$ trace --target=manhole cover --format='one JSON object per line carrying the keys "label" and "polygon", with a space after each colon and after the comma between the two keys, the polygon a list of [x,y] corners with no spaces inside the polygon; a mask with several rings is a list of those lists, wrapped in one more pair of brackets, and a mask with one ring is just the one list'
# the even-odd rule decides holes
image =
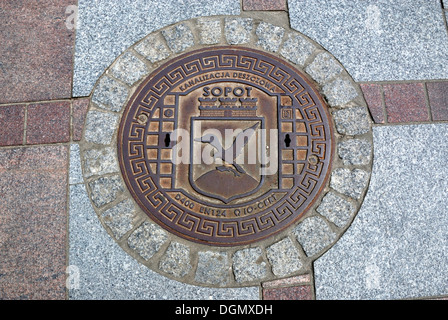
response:
{"label": "manhole cover", "polygon": [[129,102],[123,114],[118,137],[118,153],[123,176],[132,195],[146,214],[168,231],[191,241],[218,246],[236,246],[260,240],[279,232],[299,219],[317,198],[325,184],[331,164],[333,148],[333,134],[325,104],[318,92],[303,74],[289,64],[263,52],[245,48],[215,47],[195,51],[182,55],[159,68],[143,81]]}

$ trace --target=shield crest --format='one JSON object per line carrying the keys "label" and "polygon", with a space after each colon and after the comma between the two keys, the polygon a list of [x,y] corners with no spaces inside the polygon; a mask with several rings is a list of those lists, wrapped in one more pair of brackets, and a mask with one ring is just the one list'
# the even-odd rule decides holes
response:
{"label": "shield crest", "polygon": [[194,117],[191,120],[191,156],[189,176],[190,184],[195,191],[205,196],[220,200],[225,203],[248,196],[258,191],[264,182],[264,177],[261,173],[261,167],[264,160],[259,141],[263,138],[261,132],[265,127],[264,117]]}

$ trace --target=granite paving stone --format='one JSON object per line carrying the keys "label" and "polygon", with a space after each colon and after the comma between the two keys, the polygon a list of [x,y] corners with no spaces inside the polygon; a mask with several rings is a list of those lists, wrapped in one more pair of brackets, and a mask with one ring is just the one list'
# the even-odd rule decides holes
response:
{"label": "granite paving stone", "polygon": [[179,277],[184,277],[190,272],[192,268],[190,256],[190,252],[189,247],[180,243],[174,242],[170,244],[159,264],[159,269],[174,276]]}
{"label": "granite paving stone", "polygon": [[298,250],[293,243],[290,238],[286,238],[272,245],[266,249],[267,256],[272,266],[272,271],[276,276],[283,277],[287,276],[293,273],[298,271],[302,266],[302,264]]}
{"label": "granite paving stone", "polygon": [[448,81],[438,81],[436,82],[428,82],[426,85],[428,93],[429,102],[432,114],[432,120],[441,120],[443,121],[448,120]]}
{"label": "granite paving stone", "polygon": [[80,147],[78,143],[74,143],[70,145],[70,154],[69,175],[69,184],[74,184],[83,183],[83,180],[81,164]]}
{"label": "granite paving stone", "polygon": [[333,81],[328,83],[323,86],[322,91],[331,106],[343,106],[356,98],[358,94],[355,88],[352,83],[348,80],[338,78]]}
{"label": "granite paving stone", "polygon": [[102,219],[107,226],[109,227],[115,238],[119,240],[125,234],[132,229],[133,225],[133,221],[135,217],[135,207],[133,202],[130,199],[122,201],[113,207],[107,210],[102,213]]}
{"label": "granite paving stone", "polygon": [[212,285],[226,285],[229,279],[229,274],[230,266],[226,252],[218,252],[207,251],[203,252],[198,252],[198,264],[195,276],[195,280],[201,283]]}
{"label": "granite paving stone", "polygon": [[316,46],[310,41],[301,35],[297,33],[289,33],[286,37],[286,39],[282,46],[280,53],[283,57],[300,66],[300,67],[304,66],[306,61],[313,53],[316,50]]}
{"label": "granite paving stone", "polygon": [[119,168],[118,161],[111,147],[107,147],[103,149],[92,149],[85,151],[84,156],[85,165],[85,169],[84,176],[87,178],[98,175],[103,175],[105,174],[119,172]]}
{"label": "granite paving stone", "polygon": [[25,105],[13,105],[9,106],[0,106],[0,146],[10,146],[23,144],[24,131],[25,109]]}
{"label": "granite paving stone", "polygon": [[212,6],[208,0],[196,0],[192,1],[176,0],[170,1],[169,4],[155,0],[126,0],[118,2],[111,0],[98,0],[94,2],[87,0],[78,0],[79,27],[76,31],[76,38],[73,83],[73,97],[79,97],[88,96],[97,80],[108,66],[126,49],[150,33],[177,22],[201,16],[224,15],[239,15],[241,8],[240,0],[215,0]]}
{"label": "granite paving stone", "polygon": [[128,51],[119,58],[115,63],[111,69],[111,72],[113,76],[125,82],[130,86],[134,85],[134,83],[138,81],[145,75],[149,72],[149,71],[145,63],[135,56],[135,55]]}
{"label": "granite paving stone", "polygon": [[324,197],[321,203],[317,208],[316,211],[339,227],[344,227],[349,221],[355,210],[354,206],[348,201],[333,192],[328,192]]}
{"label": "granite paving stone", "polygon": [[338,143],[338,154],[341,159],[345,165],[351,165],[360,166],[369,164],[370,160],[370,157],[372,153],[372,145],[370,141],[363,139],[349,139]]}
{"label": "granite paving stone", "polygon": [[[94,93],[92,97],[92,101],[99,107],[106,110],[117,112],[119,112],[123,107],[128,95],[128,89],[124,85],[113,79],[109,77],[102,77],[96,88]],[[123,76],[122,71],[119,75]]]}
{"label": "granite paving stone", "polygon": [[122,184],[120,176],[116,175],[106,176],[89,182],[89,185],[91,193],[91,198],[95,206],[99,208],[117,199],[117,196],[123,192],[124,192],[124,185]]}
{"label": "granite paving stone", "polygon": [[74,300],[207,300],[211,299],[218,300],[259,300],[259,291],[258,287],[234,288],[209,288],[189,285],[174,281],[154,272],[145,266],[139,263],[119,247],[117,243],[110,237],[100,223],[93,209],[85,188],[84,184],[77,184],[70,187],[70,206],[69,235],[71,245],[69,249],[69,265],[75,267],[79,274],[79,282],[77,286],[72,286],[69,292],[69,299]]}
{"label": "granite paving stone", "polygon": [[222,30],[221,29],[221,20],[214,18],[198,18],[197,23],[199,28],[200,38],[200,44],[216,44],[220,43]]}
{"label": "granite paving stone", "polygon": [[417,125],[373,127],[375,150],[373,172],[369,189],[360,211],[347,231],[331,249],[314,263],[316,294],[317,299],[400,299],[448,295],[448,289],[446,279],[448,260],[448,222],[447,201],[448,191],[446,158],[448,158],[448,124],[422,124]]}
{"label": "granite paving stone", "polygon": [[170,56],[171,52],[166,43],[165,39],[159,34],[151,34],[145,38],[145,39],[135,46],[135,50],[142,55],[148,60],[153,63],[155,63],[166,58]]}
{"label": "granite paving stone", "polygon": [[141,257],[147,261],[156,253],[160,250],[162,245],[167,241],[168,237],[165,231],[158,226],[152,223],[145,221],[142,225],[137,228],[130,236],[128,239],[128,244],[131,249],[136,251]]}
{"label": "granite paving stone", "polygon": [[249,18],[226,18],[225,21],[224,33],[228,43],[232,45],[248,43],[251,39],[252,35],[252,31],[254,27],[253,23],[253,19]]}
{"label": "granite paving stone", "polygon": [[75,32],[66,27],[66,21],[65,8],[70,5],[76,4],[76,1],[68,0],[30,0],[26,1],[0,1],[0,19],[2,27],[0,31],[0,104],[15,102],[26,102],[50,100],[70,98],[73,72],[73,50],[75,43]]}
{"label": "granite paving stone", "polygon": [[307,256],[312,256],[317,254],[336,239],[336,235],[329,227],[325,221],[321,218],[317,216],[313,216],[308,218],[307,218],[296,227],[294,231],[298,241],[302,246]]}
{"label": "granite paving stone", "polygon": [[27,115],[26,138],[27,144],[43,144],[69,142],[70,140],[70,115],[71,103],[67,99],[67,101],[42,103],[38,104],[32,104],[27,107]]}
{"label": "granite paving stone", "polygon": [[305,284],[309,284],[311,282],[311,278],[310,274],[302,274],[304,275],[295,276],[287,278],[280,279],[278,280],[274,280],[262,283],[262,287],[265,288],[272,288],[283,287],[296,286]]}
{"label": "granite paving stone", "polygon": [[341,134],[352,135],[361,135],[367,133],[370,129],[370,117],[366,107],[362,107],[356,106],[334,111],[333,115],[337,131]]}
{"label": "granite paving stone", "polygon": [[342,73],[343,69],[341,65],[327,52],[319,53],[305,70],[315,81],[322,85],[329,81],[333,77]]}
{"label": "granite paving stone", "polygon": [[422,121],[429,121],[429,112],[426,103],[426,99],[424,85],[423,83],[400,83],[398,84],[385,84],[383,87],[384,91],[384,95],[387,117],[389,123],[411,122]]}
{"label": "granite paving stone", "polygon": [[262,252],[261,248],[249,248],[237,251],[233,256],[233,270],[236,281],[240,283],[253,281],[256,280],[261,280],[266,277],[267,273],[267,264],[264,260],[262,256]]}
{"label": "granite paving stone", "polygon": [[355,169],[351,170],[347,168],[340,168],[333,171],[331,178],[330,185],[333,189],[354,199],[360,199],[360,198],[365,187],[367,187],[368,179],[368,173],[360,169]]}
{"label": "granite paving stone", "polygon": [[162,30],[162,33],[165,38],[170,49],[175,53],[179,53],[184,51],[195,44],[194,40],[194,36],[190,28],[185,23],[181,23],[174,26],[164,30]]}
{"label": "granite paving stone", "polygon": [[372,1],[365,1],[361,6],[358,1],[346,0],[328,0],[324,1],[306,0],[289,0],[288,5],[292,27],[315,40],[339,60],[356,82],[437,79],[448,79],[448,42],[446,38],[446,28],[444,23],[439,0],[417,0],[413,1],[403,0],[390,1],[386,0]]}
{"label": "granite paving stone", "polygon": [[87,118],[85,124],[85,132],[84,136],[86,141],[96,143],[96,144],[107,145],[111,143],[115,130],[115,126],[118,121],[118,115],[110,113],[100,111],[96,110],[92,110],[87,113]]}
{"label": "granite paving stone", "polygon": [[258,26],[256,30],[256,34],[258,38],[257,44],[265,50],[274,52],[278,51],[282,41],[285,32],[284,28],[270,24],[271,23],[261,22]]}
{"label": "granite paving stone", "polygon": [[65,285],[67,202],[67,173],[68,150],[67,146],[46,146],[4,149],[0,150],[0,272],[0,298],[6,300],[56,300],[65,299]]}

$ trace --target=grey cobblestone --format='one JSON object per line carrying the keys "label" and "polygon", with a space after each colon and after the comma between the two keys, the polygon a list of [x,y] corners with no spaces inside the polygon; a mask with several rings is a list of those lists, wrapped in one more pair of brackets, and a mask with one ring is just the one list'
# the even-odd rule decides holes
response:
{"label": "grey cobblestone", "polygon": [[129,248],[137,252],[141,257],[147,261],[156,253],[160,250],[161,246],[167,241],[168,237],[165,231],[164,231],[158,226],[147,221],[146,221],[131,234],[128,239],[128,244]]}
{"label": "grey cobblestone", "polygon": [[370,163],[372,154],[372,143],[367,140],[361,139],[351,139],[338,143],[338,153],[340,157],[343,161],[344,165],[366,165]]}
{"label": "grey cobblestone", "polygon": [[347,225],[351,217],[354,213],[355,209],[352,204],[341,197],[337,195],[333,192],[328,192],[325,196],[316,211],[325,217],[339,227],[343,227]]}
{"label": "grey cobblestone", "polygon": [[247,43],[251,40],[252,36],[253,24],[253,20],[250,18],[225,18],[225,34],[228,44],[243,44]]}
{"label": "grey cobblestone", "polygon": [[189,273],[192,268],[190,258],[190,250],[188,246],[178,243],[175,242],[171,243],[162,259],[160,261],[159,265],[159,269],[167,273],[177,277],[183,277]]}
{"label": "grey cobblestone", "polygon": [[305,252],[309,257],[315,255],[319,253],[326,247],[332,243],[336,238],[336,234],[333,232],[322,218],[315,216],[306,219],[297,226],[294,230],[296,236],[298,241],[302,246]]}
{"label": "grey cobblestone", "polygon": [[327,52],[323,52],[318,54],[308,67],[304,70],[317,82],[322,85],[329,81],[330,79],[339,74],[342,73],[343,69],[341,65]]}
{"label": "grey cobblestone", "polygon": [[114,176],[102,177],[96,180],[90,182],[89,185],[91,192],[91,198],[96,207],[99,208],[115,200],[120,193],[124,192],[124,187],[119,176],[117,175],[112,175]]}
{"label": "grey cobblestone", "polygon": [[153,63],[160,61],[169,57],[171,53],[170,49],[166,45],[162,37],[159,33],[155,33],[148,36],[141,42],[135,46],[135,50],[144,57],[148,60]]}
{"label": "grey cobblestone", "polygon": [[87,179],[93,176],[106,174],[111,173],[119,172],[118,162],[115,155],[115,150],[110,147],[100,149],[95,149],[87,150],[84,154],[85,170],[84,174]]}
{"label": "grey cobblestone", "polygon": [[131,52],[127,51],[117,60],[111,70],[112,75],[117,78],[125,82],[130,86],[131,86],[149,72],[149,71],[145,63],[138,58],[133,54]]}
{"label": "grey cobblestone", "polygon": [[335,80],[325,85],[322,90],[328,101],[330,105],[334,107],[337,106],[343,106],[358,97],[358,93],[353,85],[351,81],[347,80],[339,79],[335,79]]}
{"label": "grey cobblestone", "polygon": [[229,280],[229,271],[230,267],[227,256],[227,252],[215,252],[208,251],[204,252],[199,252],[198,256],[199,256],[198,264],[195,277],[195,280],[201,283],[212,285],[218,285],[223,286],[227,284]]}
{"label": "grey cobblestone", "polygon": [[262,256],[262,252],[261,248],[247,248],[249,249],[238,250],[233,256],[233,269],[236,281],[240,283],[255,281],[257,280],[261,280],[267,276],[267,264],[264,260]]}
{"label": "grey cobblestone", "polygon": [[133,220],[135,216],[135,207],[132,200],[125,200],[110,209],[105,211],[102,215],[102,218],[104,222],[111,230],[113,234],[116,239],[121,239],[128,231],[132,229],[133,225]]}
{"label": "grey cobblestone", "polygon": [[316,46],[311,42],[301,35],[297,33],[289,33],[280,51],[281,55],[285,58],[301,67],[303,67],[306,61],[313,53],[316,49]]}
{"label": "grey cobblestone", "polygon": [[265,22],[261,22],[258,26],[256,30],[256,35],[258,36],[258,40],[257,44],[265,50],[274,52],[278,51],[282,41],[285,32],[284,28],[270,24]]}
{"label": "grey cobblestone", "polygon": [[100,79],[100,80],[94,91],[94,93],[91,100],[101,108],[111,111],[118,112],[122,109],[126,100],[128,96],[128,89],[124,86],[118,82],[109,77],[105,76]]}
{"label": "grey cobblestone", "polygon": [[178,53],[185,51],[188,48],[194,45],[194,37],[192,32],[186,24],[181,23],[162,31],[162,33],[167,41],[168,45],[173,52]]}
{"label": "grey cobblestone", "polygon": [[341,134],[352,135],[361,135],[371,131],[370,116],[366,107],[350,107],[333,112],[333,115],[337,131]]}
{"label": "grey cobblestone", "polygon": [[87,115],[85,126],[85,132],[84,136],[86,141],[94,143],[103,145],[107,145],[111,143],[116,126],[118,122],[118,115],[113,114],[95,110],[90,110]]}
{"label": "grey cobblestone", "polygon": [[221,26],[221,22],[219,19],[211,18],[198,18],[197,23],[200,31],[200,44],[217,44],[221,42],[221,32],[222,34]]}
{"label": "grey cobblestone", "polygon": [[368,173],[360,169],[356,169],[352,170],[345,168],[341,168],[334,170],[334,171],[331,177],[330,185],[333,189],[354,199],[360,199],[360,198],[365,187],[367,187],[367,184],[369,176]]}
{"label": "grey cobblestone", "polygon": [[272,271],[276,276],[283,277],[287,276],[293,273],[298,271],[302,267],[302,263],[297,249],[289,238],[286,238],[268,247],[266,251],[268,259],[272,266]]}

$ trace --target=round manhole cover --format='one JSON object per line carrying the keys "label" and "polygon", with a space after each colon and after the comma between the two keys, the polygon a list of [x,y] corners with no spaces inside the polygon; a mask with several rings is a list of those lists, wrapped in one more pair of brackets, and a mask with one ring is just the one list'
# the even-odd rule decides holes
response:
{"label": "round manhole cover", "polygon": [[289,64],[263,52],[241,47],[216,47],[195,51],[182,55],[159,68],[143,81],[127,105],[122,117],[118,137],[118,154],[123,176],[132,195],[144,212],[165,229],[188,240],[216,246],[236,246],[264,239],[282,230],[296,221],[307,211],[323,189],[330,171],[333,149],[333,134],[324,100],[304,75]]}

